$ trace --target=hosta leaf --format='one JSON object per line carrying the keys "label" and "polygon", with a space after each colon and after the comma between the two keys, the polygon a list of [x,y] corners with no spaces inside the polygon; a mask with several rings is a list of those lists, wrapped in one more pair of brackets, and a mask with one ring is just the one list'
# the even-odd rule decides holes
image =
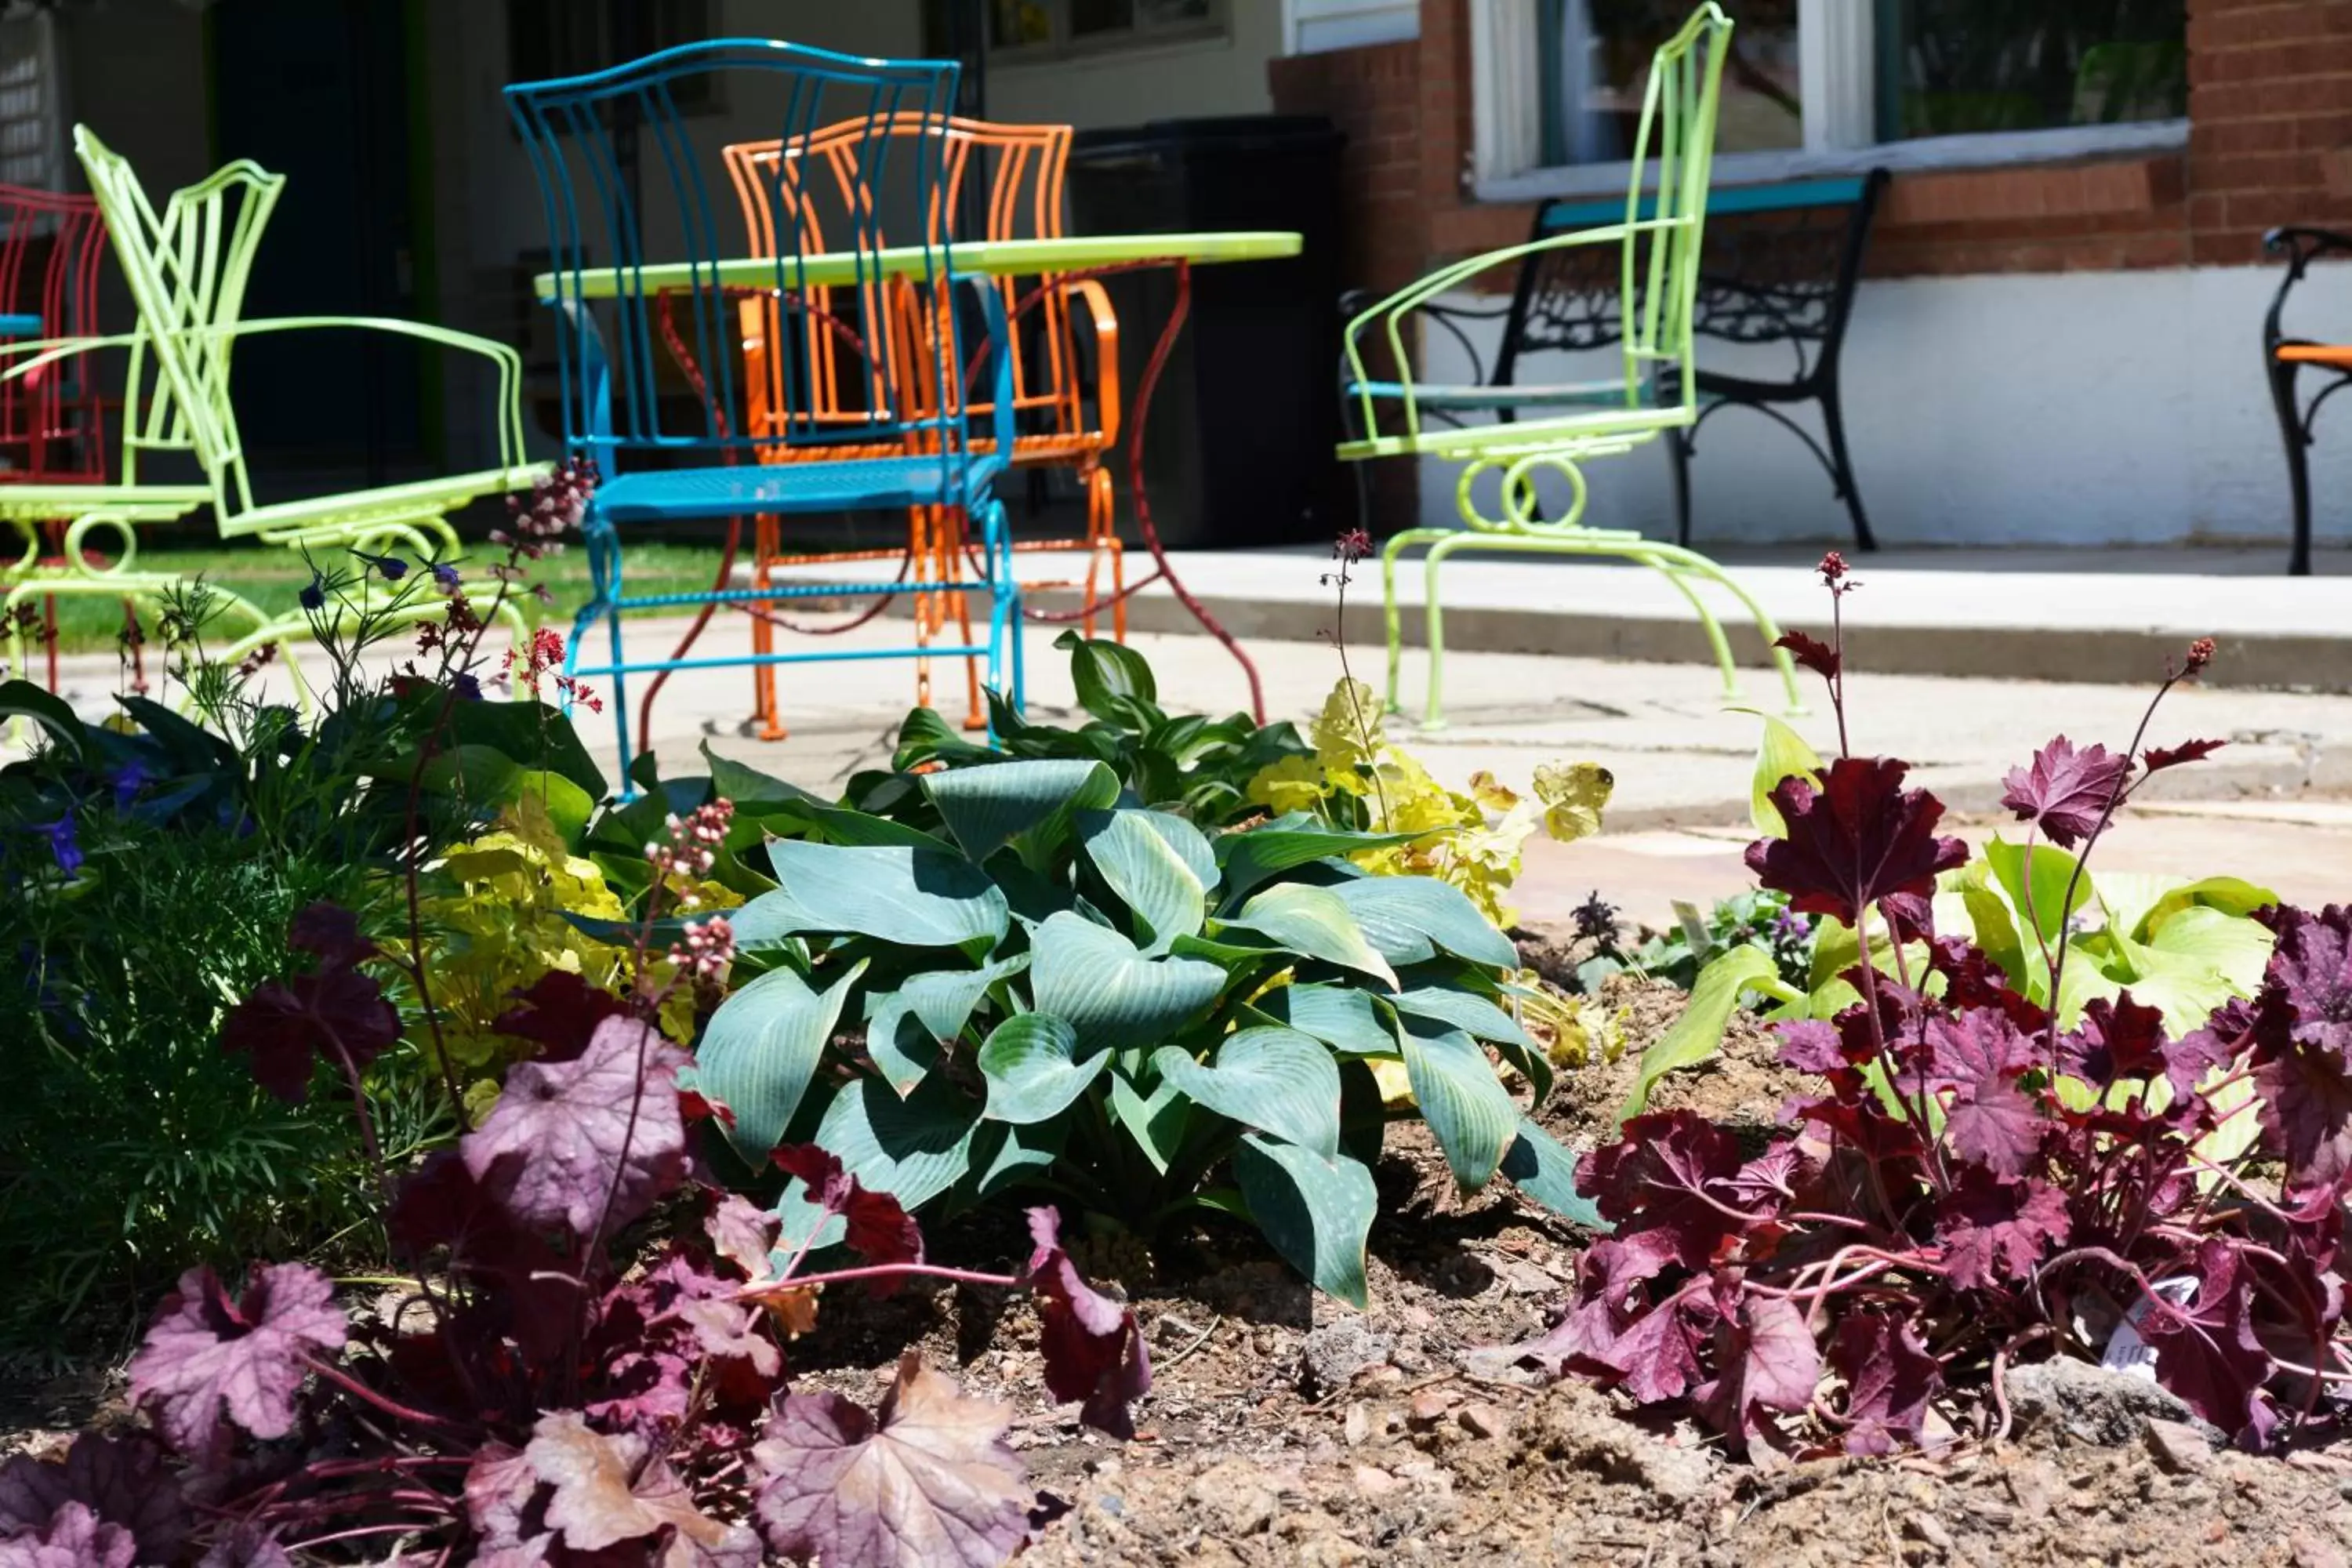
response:
{"label": "hosta leaf", "polygon": [[1441,951],[1491,968],[1514,969],[1517,966],[1517,950],[1461,890],[1429,877],[1368,877],[1345,882],[1330,889],[1354,914],[1370,943],[1394,966],[1426,962]]}
{"label": "hosta leaf", "polygon": [[770,832],[815,839],[835,846],[859,847],[899,846],[954,856],[955,847],[940,837],[887,817],[812,801],[770,804],[754,808],[750,817]]}
{"label": "hosta leaf", "polygon": [[697,1081],[703,1094],[724,1104],[734,1116],[731,1125],[722,1124],[729,1141],[746,1160],[757,1165],[782,1138],[832,1037],[849,991],[867,967],[862,960],[821,994],[790,968],[774,969],[734,991],[712,1016],[696,1052]]}
{"label": "hosta leaf", "polygon": [[982,863],[1015,838],[1067,813],[1108,807],[1118,798],[1116,777],[1099,763],[1077,760],[1032,760],[964,768],[926,775],[923,786],[957,843],[975,864]]}
{"label": "hosta leaf", "polygon": [[827,1110],[813,1141],[840,1160],[844,1168],[869,1191],[890,1194],[909,1212],[948,1189],[966,1174],[981,1106],[942,1078],[930,1078],[902,1101],[886,1084],[864,1078],[842,1088]]}
{"label": "hosta leaf", "polygon": [[821,805],[829,805],[805,789],[715,752],[705,739],[698,750],[709,766],[712,795],[733,804],[739,815],[761,805],[790,802]]}
{"label": "hosta leaf", "polygon": [[[2136,999],[2162,1010],[2166,1029],[2178,1037],[2200,1028],[2213,1010],[2234,997],[2252,996],[2262,983],[2274,941],[2272,933],[2254,921],[2202,906],[2182,908],[2165,920],[2151,940],[2139,943],[2109,930],[2096,939],[2109,955],[2100,968],[2106,978],[2129,988]],[[2066,983],[2071,994],[2079,955],[2069,963]]]}
{"label": "hosta leaf", "polygon": [[1041,1124],[1019,1125],[985,1120],[974,1131],[970,1158],[971,1172],[959,1188],[961,1202],[981,1203],[1021,1184],[1030,1174],[1045,1171],[1059,1158],[1067,1140],[1071,1119],[1060,1118]]}
{"label": "hosta leaf", "polygon": [[1027,968],[1027,955],[1020,955],[971,971],[930,971],[912,976],[897,991],[868,998],[867,1052],[897,1091],[904,1095],[931,1068],[942,1045],[958,1037],[991,985]]}
{"label": "hosta leaf", "polygon": [[1612,1228],[1600,1214],[1592,1200],[1579,1193],[1575,1180],[1576,1157],[1528,1120],[1519,1122],[1517,1135],[1503,1157],[1499,1171],[1524,1193],[1572,1223],[1603,1233]]}
{"label": "hosta leaf", "polygon": [[1139,716],[1150,717],[1156,722],[1156,715],[1139,715],[1138,706],[1157,703],[1156,680],[1148,662],[1140,653],[1113,641],[1084,637],[1072,630],[1057,637],[1054,646],[1070,654],[1073,682],[1081,707],[1095,718],[1119,723]]}
{"label": "hosta leaf", "polygon": [[2032,847],[2030,879],[2026,846],[2009,844],[1997,837],[1986,846],[1985,857],[2027,934],[2038,930],[2042,939],[2054,943],[2067,919],[2088,904],[2095,891],[2088,873],[2074,881],[2074,896],[2070,903],[2066,896],[2069,881],[2074,879],[2076,861],[2073,856],[2044,844]]}
{"label": "hosta leaf", "polygon": [[1150,952],[1163,952],[1178,937],[1197,935],[1202,929],[1208,888],[1215,881],[1216,867],[1208,842],[1192,825],[1170,815],[1137,809],[1104,813],[1087,812],[1079,820],[1087,856],[1110,889],[1139,921],[1151,940]]}
{"label": "hosta leaf", "polygon": [[1032,992],[1035,1008],[1069,1021],[1082,1045],[1091,1048],[1155,1046],[1215,1001],[1225,982],[1224,970],[1198,959],[1146,957],[1119,933],[1069,911],[1047,918],[1033,935]]}
{"label": "hosta leaf", "polygon": [[1370,994],[1349,986],[1318,984],[1282,985],[1258,1000],[1257,1008],[1290,1026],[1318,1039],[1345,1057],[1393,1058],[1400,1050],[1395,1035],[1381,1016]]}
{"label": "hosta leaf", "polygon": [[1718,1051],[1732,1013],[1744,991],[1778,982],[1778,970],[1770,955],[1759,947],[1744,945],[1725,950],[1700,970],[1683,1016],[1643,1053],[1633,1087],[1619,1116],[1621,1122],[1643,1113],[1653,1087],[1665,1073],[1703,1061]]}
{"label": "hosta leaf", "polygon": [[1513,1045],[1530,1050],[1538,1048],[1517,1022],[1496,1004],[1468,992],[1435,987],[1416,987],[1387,1000],[1400,1012],[1448,1024],[1479,1039]]}
{"label": "hosta leaf", "polygon": [[1377,1192],[1370,1169],[1346,1155],[1328,1159],[1310,1151],[1255,1133],[1245,1134],[1233,1155],[1234,1174],[1253,1219],[1276,1250],[1319,1289],[1360,1310],[1370,1304],[1365,1268],[1366,1241],[1377,1209]]}
{"label": "hosta leaf", "polygon": [[1111,1079],[1110,1104],[1113,1117],[1135,1141],[1157,1171],[1164,1175],[1179,1149],[1190,1121],[1191,1101],[1173,1082],[1160,1080],[1148,1096],[1139,1091],[1127,1074],[1114,1069]]}
{"label": "hosta leaf", "polygon": [[2232,877],[2222,876],[2205,879],[2174,888],[2147,913],[2143,931],[2133,931],[2135,937],[2157,931],[2177,911],[2192,907],[2207,908],[2232,916],[2248,915],[2263,908],[2278,906],[2283,902],[2275,890]]}
{"label": "hosta leaf", "polygon": [[1412,835],[1382,835],[1337,831],[1325,826],[1318,819],[1304,813],[1291,813],[1244,832],[1226,834],[1214,844],[1230,899],[1240,898],[1273,876],[1313,861],[1411,842]]}
{"label": "hosta leaf", "polygon": [[[2034,963],[2029,964],[2018,925],[2006,901],[1993,885],[1990,866],[1980,858],[1946,875],[1950,886],[1961,900],[1975,942],[2021,994],[2029,994],[2039,963],[2037,949]],[[2042,976],[2046,991],[2046,972]]]}
{"label": "hosta leaf", "polygon": [[1462,1191],[1476,1192],[1490,1180],[1518,1130],[1519,1112],[1482,1047],[1465,1033],[1425,1019],[1409,1016],[1399,1019],[1403,1061],[1414,1099],[1439,1143]]}
{"label": "hosta leaf", "polygon": [[988,1086],[985,1116],[998,1121],[1024,1124],[1046,1121],[1059,1115],[1093,1083],[1111,1059],[1110,1052],[1098,1050],[1078,1060],[1076,1032],[1060,1017],[1034,1011],[1004,1021],[992,1031],[978,1054],[978,1064]]}
{"label": "hosta leaf", "polygon": [[1341,1086],[1339,1070],[1328,1047],[1300,1032],[1282,1027],[1253,1027],[1225,1037],[1208,1063],[1199,1062],[1180,1047],[1161,1047],[1152,1060],[1160,1078],[1200,1104],[1230,1120],[1269,1133],[1321,1154],[1336,1155],[1339,1146]]}
{"label": "hosta leaf", "polygon": [[1751,823],[1759,834],[1769,837],[1786,837],[1786,821],[1769,798],[1773,790],[1788,776],[1803,776],[1818,784],[1822,761],[1802,736],[1781,720],[1759,713],[1764,727],[1751,784]]}
{"label": "hosta leaf", "polygon": [[781,888],[744,906],[742,919],[761,922],[762,931],[853,933],[914,947],[992,946],[1008,929],[1009,913],[1004,896],[980,868],[955,856],[908,847],[842,847],[779,839],[768,847]]}
{"label": "hosta leaf", "polygon": [[1283,883],[1265,889],[1248,900],[1238,913],[1224,922],[1225,927],[1255,932],[1294,953],[1369,975],[1392,992],[1398,987],[1395,973],[1382,955],[1374,950],[1348,904],[1331,890],[1302,883]]}

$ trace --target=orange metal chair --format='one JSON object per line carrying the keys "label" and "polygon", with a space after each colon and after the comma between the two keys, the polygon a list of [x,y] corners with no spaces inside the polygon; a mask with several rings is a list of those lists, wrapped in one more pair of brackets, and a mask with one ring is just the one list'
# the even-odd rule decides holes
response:
{"label": "orange metal chair", "polygon": [[[1113,636],[1125,639],[1124,572],[1111,478],[1103,459],[1117,440],[1119,416],[1116,315],[1097,280],[1052,277],[998,279],[1015,332],[1013,466],[1074,468],[1087,500],[1085,536],[1018,542],[1015,552],[1085,550],[1087,568],[1078,582],[1027,582],[1024,588],[1082,588],[1085,629],[1094,634],[1107,565]],[[741,304],[750,417],[756,426],[782,398],[767,395],[775,377],[800,373],[817,390],[854,386],[859,378],[842,374],[845,353],[887,353],[902,373],[950,336],[925,311],[947,307],[900,288],[886,302],[868,288],[809,290],[814,309],[786,311],[774,300],[754,298]],[[1071,128],[1060,125],[1013,125],[908,113],[892,118],[880,135],[942,137],[944,179],[936,196],[951,215],[963,213],[967,187],[985,192],[985,226],[959,239],[1059,238]],[[868,184],[855,162],[878,132],[863,121],[835,125],[785,148],[774,140],[730,145],[724,154],[744,213],[752,256],[775,256],[781,225],[805,252],[824,247],[814,201],[799,197],[805,164],[817,163],[845,205],[856,212]],[[961,513],[915,508],[902,572],[919,584],[957,581],[967,547]],[[784,553],[779,519],[762,516],[754,530],[753,585],[764,588],[779,567],[898,557],[898,550]],[[969,636],[969,607],[961,591],[918,592],[913,596],[920,644],[954,616]],[[755,715],[764,739],[782,739],[772,665],[755,667]],[[756,652],[771,652],[779,618],[755,603],[752,635]],[[968,727],[983,727],[977,665],[967,659]],[[986,402],[968,400],[964,411],[981,429],[993,411]],[[918,701],[929,702],[928,663],[918,662]],[[1091,365],[1080,352],[1080,320],[1093,335]],[[770,460],[793,461],[793,447],[763,448]],[[874,314],[888,318],[877,332],[858,324]],[[925,375],[903,374],[901,384],[929,385]],[[991,443],[975,433],[974,451],[991,450]]]}

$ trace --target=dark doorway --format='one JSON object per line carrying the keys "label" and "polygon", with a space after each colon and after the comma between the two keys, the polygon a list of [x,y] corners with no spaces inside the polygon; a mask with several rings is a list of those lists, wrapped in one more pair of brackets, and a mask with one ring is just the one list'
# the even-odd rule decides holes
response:
{"label": "dark doorway", "polygon": [[[211,14],[218,156],[251,159],[289,180],[257,258],[245,313],[249,317],[318,315],[416,318],[416,247],[408,132],[408,38],[404,0],[222,0]],[[423,458],[421,398],[425,369],[421,347],[380,332],[322,331],[257,337],[237,347],[234,395],[248,454],[287,480],[268,487],[269,496],[396,479]]]}

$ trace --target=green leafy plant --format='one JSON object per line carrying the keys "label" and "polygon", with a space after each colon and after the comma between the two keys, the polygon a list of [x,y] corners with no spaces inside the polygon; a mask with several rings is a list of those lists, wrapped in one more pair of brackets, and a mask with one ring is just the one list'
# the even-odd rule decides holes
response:
{"label": "green leafy plant", "polygon": [[[1391,1116],[1425,1118],[1465,1191],[1504,1175],[1553,1207],[1581,1212],[1566,1184],[1567,1155],[1524,1118],[1488,1048],[1544,1093],[1552,1069],[1505,1006],[1517,952],[1461,891],[1429,878],[1369,876],[1347,858],[1396,842],[1293,814],[1214,837],[1177,815],[1139,805],[1110,767],[1096,758],[973,762],[912,779],[889,816],[825,805],[735,769],[733,835],[768,835],[761,854],[778,886],[732,912],[736,988],[711,1016],[696,1049],[694,1087],[724,1111],[733,1150],[753,1168],[780,1142],[805,1139],[831,1151],[861,1184],[913,1209],[973,1204],[1024,1186],[1059,1194],[1103,1223],[1148,1237],[1176,1217],[1216,1210],[1246,1220],[1317,1286],[1351,1302],[1365,1300],[1364,1246],[1376,1207],[1371,1170]],[[797,1237],[813,1213],[795,1186],[779,1205],[786,1238]],[[1412,1103],[1390,1104],[1375,1068],[1401,1069]]]}

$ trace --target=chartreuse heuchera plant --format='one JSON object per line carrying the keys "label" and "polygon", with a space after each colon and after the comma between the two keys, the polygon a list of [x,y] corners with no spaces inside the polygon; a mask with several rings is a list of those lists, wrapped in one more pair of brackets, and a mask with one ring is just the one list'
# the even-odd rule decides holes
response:
{"label": "chartreuse heuchera plant", "polygon": [[[1641,1403],[1687,1403],[1734,1445],[1822,1442],[1863,1454],[2007,1423],[2002,1376],[2021,1361],[2067,1355],[2147,1369],[2199,1415],[2255,1446],[2309,1418],[2352,1374],[2342,1330],[2347,1184],[2352,1184],[2352,910],[2291,910],[2239,883],[2109,887],[2096,930],[2075,929],[2093,906],[2084,863],[2135,789],[2152,774],[2210,754],[2216,742],[2148,747],[2147,721],[2120,752],[2054,741],[2011,775],[2005,803],[2026,826],[2026,842],[1973,878],[1965,845],[1937,832],[1943,807],[1893,759],[1842,754],[1770,790],[1780,832],[1758,839],[1747,857],[1761,883],[1843,932],[1843,964],[1811,991],[1759,981],[1784,1003],[1780,1059],[1822,1085],[1790,1106],[1788,1133],[1758,1153],[1694,1113],[1634,1114],[1619,1142],[1580,1161],[1577,1184],[1617,1228],[1581,1260],[1577,1304],[1529,1356],[1620,1386]],[[1843,736],[1843,648],[1794,634],[1786,644],[1829,681]],[[2205,668],[2214,649],[2200,642],[2163,689]],[[1852,588],[1834,555],[1822,567],[1838,598]],[[1816,973],[1841,950],[1825,935]]]}
{"label": "chartreuse heuchera plant", "polygon": [[[1364,1247],[1376,1204],[1371,1171],[1392,1108],[1374,1068],[1400,1070],[1465,1191],[1506,1175],[1541,1200],[1574,1212],[1567,1155],[1524,1117],[1486,1047],[1543,1092],[1551,1068],[1509,1012],[1517,952],[1461,890],[1430,877],[1370,875],[1349,858],[1394,847],[1405,837],[1339,830],[1304,812],[1217,834],[1138,801],[1107,763],[1094,759],[1007,760],[974,751],[892,793],[887,815],[829,806],[736,768],[722,781],[734,805],[730,843],[758,843],[778,885],[731,913],[737,982],[696,1045],[692,1086],[719,1111],[736,1153],[755,1167],[779,1144],[804,1139],[826,1148],[860,1184],[912,1209],[965,1205],[1024,1187],[1061,1195],[1105,1224],[1147,1237],[1173,1218],[1207,1208],[1244,1217],[1318,1288],[1360,1305],[1365,1300]],[[803,1239],[816,1220],[796,1184],[779,1208],[787,1239]]]}

